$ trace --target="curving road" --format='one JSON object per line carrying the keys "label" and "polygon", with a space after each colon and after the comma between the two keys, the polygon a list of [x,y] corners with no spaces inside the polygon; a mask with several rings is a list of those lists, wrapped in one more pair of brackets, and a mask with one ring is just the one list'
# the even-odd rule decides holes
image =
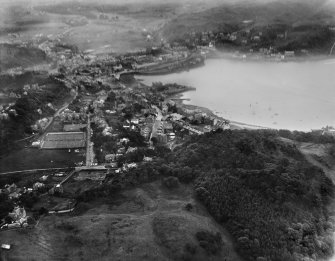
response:
{"label": "curving road", "polygon": [[332,47],[331,48],[329,56],[330,55],[334,54],[333,53],[333,51],[335,47],[335,41]]}
{"label": "curving road", "polygon": [[64,104],[61,108],[57,110],[45,128],[42,135],[40,136],[39,140],[43,140],[46,134],[48,129],[54,121],[55,117],[59,116],[76,98],[78,94],[78,88],[75,88],[75,94],[72,98],[71,100]]}

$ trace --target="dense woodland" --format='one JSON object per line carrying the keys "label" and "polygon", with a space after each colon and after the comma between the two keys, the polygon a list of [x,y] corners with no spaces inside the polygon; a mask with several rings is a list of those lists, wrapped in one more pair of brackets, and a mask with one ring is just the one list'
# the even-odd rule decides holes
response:
{"label": "dense woodland", "polygon": [[278,140],[278,134],[274,132],[258,131],[227,131],[222,133],[210,134],[191,140],[176,151],[170,160],[179,168],[186,168],[189,173],[181,172],[177,173],[183,181],[191,176],[196,178],[195,187],[196,194],[216,219],[226,226],[235,239],[239,253],[247,260],[255,260],[260,256],[265,260],[300,260],[306,256],[319,259],[332,253],[332,240],[326,236],[331,226],[327,219],[327,212],[326,207],[335,190],[330,179],[326,177],[322,170],[309,164],[295,146]]}

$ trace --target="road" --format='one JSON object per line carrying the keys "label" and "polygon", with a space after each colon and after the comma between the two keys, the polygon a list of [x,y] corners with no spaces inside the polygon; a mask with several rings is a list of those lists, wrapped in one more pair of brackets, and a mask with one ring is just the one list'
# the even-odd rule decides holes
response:
{"label": "road", "polygon": [[42,141],[47,133],[49,128],[54,121],[55,118],[61,114],[64,110],[68,108],[68,107],[76,98],[78,94],[78,88],[74,89],[76,90],[75,94],[70,101],[66,102],[61,108],[56,111],[54,115],[51,119],[47,125],[44,129],[43,133],[40,137],[39,140]]}
{"label": "road", "polygon": [[187,125],[184,125],[183,128],[189,130],[189,131],[198,135],[202,135],[205,133],[202,131],[200,131]]}
{"label": "road", "polygon": [[68,180],[77,172],[76,169],[74,170],[65,177],[59,184],[62,185],[63,184]]}
{"label": "road", "polygon": [[56,168],[40,169],[23,170],[19,171],[7,172],[0,173],[0,175],[9,175],[14,174],[27,173],[27,174],[29,173],[41,171],[62,171],[67,170],[70,168],[68,167],[66,168]]}
{"label": "road", "polygon": [[88,116],[87,125],[87,130],[86,153],[86,167],[91,167],[93,165],[94,161],[93,143],[91,141],[91,134],[90,119],[90,115]]}
{"label": "road", "polygon": [[335,47],[335,41],[331,48],[330,53],[331,56],[333,53],[333,51]]}
{"label": "road", "polygon": [[153,126],[152,131],[150,136],[149,141],[151,141],[152,137],[156,135],[157,131],[157,127],[160,126],[161,121],[163,117],[161,111],[157,106],[153,105],[152,104],[152,108],[154,108],[157,112],[157,114],[155,122]]}

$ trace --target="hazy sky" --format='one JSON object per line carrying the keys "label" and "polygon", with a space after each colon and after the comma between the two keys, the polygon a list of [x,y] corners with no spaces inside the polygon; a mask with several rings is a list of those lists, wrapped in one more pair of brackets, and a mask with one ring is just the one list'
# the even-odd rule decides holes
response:
{"label": "hazy sky", "polygon": [[[231,2],[239,2],[243,1],[248,2],[267,2],[278,1],[278,0],[96,0],[93,2],[100,3],[108,3],[113,4],[128,3],[132,3],[137,2],[135,3],[148,2],[158,3],[160,2],[164,3],[171,2],[179,2],[177,3],[184,2],[192,3],[199,2],[217,2],[218,4],[222,3]],[[69,2],[73,0],[0,0],[1,5],[2,4],[26,2],[33,3],[45,3],[43,4],[50,3]],[[327,2],[335,4],[335,0],[300,0],[302,3],[303,2],[307,3],[312,1],[316,2],[322,2],[327,1]],[[75,0],[78,2],[88,2],[92,3],[92,1],[90,0]],[[285,2],[300,1],[297,0],[280,0],[280,2]]]}
{"label": "hazy sky", "polygon": [[[299,1],[305,3],[312,2],[316,2],[320,4],[327,2],[335,6],[335,0],[96,0],[93,2],[98,3],[120,4],[135,3],[141,3],[150,2],[158,4],[159,2],[164,3],[172,2],[181,3],[185,3],[194,4],[198,2],[205,3],[209,3],[213,4],[214,3],[219,5],[228,2],[233,3],[242,2],[240,1],[252,3],[261,2],[265,3],[274,1],[287,2],[295,2]],[[27,2],[33,4],[55,4],[61,2],[69,2],[73,0],[0,0],[1,5],[0,9],[9,4]],[[92,0],[74,0],[79,2],[85,2],[92,3]]]}

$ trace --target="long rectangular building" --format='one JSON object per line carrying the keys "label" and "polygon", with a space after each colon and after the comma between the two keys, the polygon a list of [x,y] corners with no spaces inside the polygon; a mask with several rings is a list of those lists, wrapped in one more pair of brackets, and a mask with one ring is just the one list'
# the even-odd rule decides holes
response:
{"label": "long rectangular building", "polygon": [[86,134],[83,132],[60,132],[56,133],[47,133],[42,142],[41,143],[41,149],[65,149],[84,148],[86,145]]}
{"label": "long rectangular building", "polygon": [[66,132],[79,132],[88,125],[86,124],[66,124],[68,125],[64,125],[63,130]]}

